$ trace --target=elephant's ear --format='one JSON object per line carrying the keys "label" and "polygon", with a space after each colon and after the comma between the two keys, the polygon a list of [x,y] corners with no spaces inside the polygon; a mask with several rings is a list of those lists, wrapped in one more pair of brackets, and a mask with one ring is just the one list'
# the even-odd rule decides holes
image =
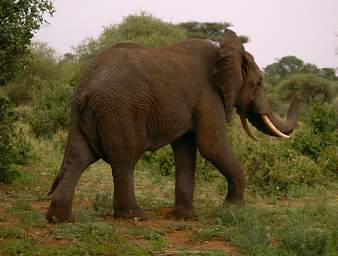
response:
{"label": "elephant's ear", "polygon": [[215,74],[215,78],[216,82],[222,93],[226,114],[226,118],[228,119],[231,113],[236,101],[239,91],[241,90],[243,78],[242,75],[242,68],[245,50],[239,38],[233,31],[226,29],[220,42],[219,59],[216,65]]}

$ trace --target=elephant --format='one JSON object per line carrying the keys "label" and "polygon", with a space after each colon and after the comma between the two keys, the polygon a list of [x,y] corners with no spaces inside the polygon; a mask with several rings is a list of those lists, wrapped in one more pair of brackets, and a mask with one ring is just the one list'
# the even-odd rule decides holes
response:
{"label": "elephant", "polygon": [[114,45],[100,52],[88,65],[81,78],[71,103],[71,119],[68,137],[62,164],[50,190],[51,202],[45,217],[50,221],[55,217],[62,222],[73,222],[72,203],[76,186],[83,171],[97,160],[102,159],[111,166],[114,187],[113,198],[113,218],[131,219],[136,218],[145,219],[146,215],[137,204],[134,189],[134,166],[146,151],[154,151],[168,144],[172,147],[175,163],[175,204],[171,210],[170,215],[178,218],[194,216],[193,198],[195,182],[196,154],[198,149],[203,157],[215,166],[229,183],[225,203],[244,203],[245,176],[226,139],[226,129],[225,124],[234,108],[239,115],[244,129],[250,137],[257,139],[248,127],[247,119],[257,129],[268,135],[287,138],[297,125],[299,100],[295,97],[290,105],[286,121],[274,113],[264,93],[264,84],[262,74],[253,57],[244,47],[236,33],[226,28],[218,45],[206,39],[192,39],[160,48],[145,47],[134,43],[123,43]]}

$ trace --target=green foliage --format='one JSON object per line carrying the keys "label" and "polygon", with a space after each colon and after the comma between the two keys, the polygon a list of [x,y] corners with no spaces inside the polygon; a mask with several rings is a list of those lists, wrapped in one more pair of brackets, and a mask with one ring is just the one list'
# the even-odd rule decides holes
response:
{"label": "green foliage", "polygon": [[326,135],[331,134],[336,131],[337,128],[338,130],[338,118],[337,114],[333,112],[328,104],[318,100],[313,103],[311,109],[307,114],[304,119],[306,124],[313,129],[314,134],[319,134]]}
{"label": "green foliage", "polygon": [[329,105],[320,101],[315,101],[310,110],[304,118],[305,127],[302,129],[297,131],[292,141],[292,147],[304,155],[308,156],[312,159],[320,164],[324,169],[332,172],[333,173],[338,173],[338,145],[338,115],[331,109]]}
{"label": "green foliage", "polygon": [[0,182],[8,183],[12,182],[15,177],[18,176],[18,172],[13,165],[14,164],[24,163],[27,159],[29,155],[30,149],[30,145],[24,138],[21,131],[14,122],[18,120],[18,113],[14,111],[8,100],[0,97]]}
{"label": "green foliage", "polygon": [[290,190],[295,186],[306,184],[310,186],[315,186],[324,182],[324,177],[321,168],[309,158],[300,154],[294,149],[290,148],[288,144],[282,142],[278,143],[265,140],[261,145],[254,142],[248,142],[241,150],[239,157],[246,171],[248,184],[253,192],[261,194],[280,196],[286,197]]}
{"label": "green foliage", "polygon": [[325,68],[319,69],[316,65],[308,63],[304,63],[304,61],[294,56],[285,56],[273,63],[269,65],[264,68],[264,77],[265,81],[274,86],[276,85],[284,79],[291,75],[298,74],[313,74],[329,80],[334,81],[338,80],[338,78],[335,74],[335,70],[331,68]]}
{"label": "green foliage", "polygon": [[[142,159],[156,166],[159,171],[160,175],[165,176],[175,176],[175,165],[173,153],[170,147],[167,146],[153,153],[149,152],[146,152]],[[207,181],[212,181],[219,177],[219,173],[211,163],[206,160],[197,152],[196,165],[196,169],[197,178]]]}
{"label": "green foliage", "polygon": [[146,152],[143,157],[144,160],[155,165],[159,171],[160,175],[165,176],[173,176],[175,173],[175,165],[172,150],[169,145],[165,147],[160,149],[155,152]]}
{"label": "green foliage", "polygon": [[337,81],[338,79],[338,77],[336,75],[336,70],[332,68],[323,68],[320,70],[320,74],[322,77],[332,81]]}
{"label": "green foliage", "polygon": [[66,55],[63,59],[58,59],[54,49],[50,48],[46,43],[36,42],[31,45],[30,50],[31,52],[26,62],[25,71],[21,77],[8,86],[8,95],[12,102],[17,105],[24,104],[30,104],[33,97],[33,93],[35,93],[34,87],[40,88],[42,82],[46,86],[52,86],[52,84],[62,82],[69,84],[74,87],[79,79],[79,75],[82,68],[82,65],[76,61],[73,56]]}
{"label": "green foliage", "polygon": [[332,111],[337,114],[338,114],[338,96],[336,97],[332,100],[331,107]]}
{"label": "green foliage", "polygon": [[31,110],[27,115],[28,122],[30,125],[34,134],[38,137],[50,138],[58,131],[67,127],[69,120],[70,100],[73,94],[74,88],[62,82],[56,82],[49,84],[45,81],[39,81],[33,89],[33,95],[32,106]]}
{"label": "green foliage", "polygon": [[297,74],[289,77],[285,79],[278,84],[278,91],[280,99],[284,101],[291,99],[293,95],[297,94],[308,104],[320,96],[326,102],[330,102],[334,96],[334,92],[330,81],[313,74]]}
{"label": "green foliage", "polygon": [[206,22],[203,23],[199,22],[182,22],[184,23],[179,23],[178,26],[183,28],[187,32],[187,36],[190,38],[196,38],[209,39],[213,41],[218,41],[221,37],[224,31],[224,29],[230,27],[231,25],[230,23],[226,23]]}
{"label": "green foliage", "polygon": [[58,59],[55,50],[47,45],[47,43],[41,42],[33,42],[30,47],[31,54],[30,55],[26,65],[25,74],[23,75],[32,77],[36,76],[43,80],[55,80],[59,79],[60,75],[57,66]]}
{"label": "green foliage", "polygon": [[227,239],[231,240],[240,250],[243,255],[292,255],[296,256],[300,255],[304,256],[311,255],[334,255],[337,248],[336,237],[337,221],[335,217],[337,206],[329,206],[324,200],[322,204],[317,202],[313,204],[291,209],[289,207],[279,208],[256,208],[249,206],[246,207],[224,206],[220,208],[215,212],[215,216],[218,220],[217,226],[223,225],[228,235]]}
{"label": "green foliage", "polygon": [[51,15],[54,11],[52,3],[50,0],[21,0],[19,1],[1,1],[0,8],[0,82],[0,86],[8,84],[21,70],[25,60],[26,55],[29,53],[29,45],[35,31],[45,22],[44,17],[45,13]]}
{"label": "green foliage", "polygon": [[113,44],[125,42],[133,42],[141,44],[145,46],[154,47],[160,47],[175,42],[181,41],[187,38],[186,34],[184,29],[167,22],[165,22],[145,12],[134,15],[130,15],[124,18],[121,24],[107,26],[101,34],[98,39],[88,39],[76,48],[75,49],[76,56],[81,60],[86,60],[92,57],[100,50],[110,46]]}

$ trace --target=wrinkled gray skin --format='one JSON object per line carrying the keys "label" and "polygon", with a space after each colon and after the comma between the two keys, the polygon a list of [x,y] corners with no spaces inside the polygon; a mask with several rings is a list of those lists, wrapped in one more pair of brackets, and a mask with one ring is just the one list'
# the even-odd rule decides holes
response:
{"label": "wrinkled gray skin", "polygon": [[49,221],[55,216],[59,221],[74,221],[72,213],[72,202],[75,188],[82,172],[90,165],[101,158],[111,165],[114,182],[114,197],[113,204],[115,218],[145,218],[144,214],[137,204],[134,191],[134,168],[136,163],[147,150],[154,151],[168,144],[172,146],[176,166],[175,205],[170,214],[179,217],[193,216],[193,198],[196,166],[195,162],[197,148],[203,157],[212,163],[227,179],[228,185],[227,202],[243,202],[244,196],[245,178],[240,166],[226,142],[225,120],[234,106],[240,115],[247,117],[254,126],[267,134],[274,135],[261,119],[262,114],[268,115],[277,128],[285,134],[291,133],[296,124],[296,116],[298,103],[294,101],[290,108],[287,121],[282,120],[272,113],[271,108],[264,95],[264,88],[261,73],[250,54],[246,53],[242,44],[234,32],[226,29],[219,47],[206,40],[194,39],[162,48],[146,48],[136,44],[119,44],[101,52],[88,67],[81,80],[72,102],[71,115],[71,125],[63,162],[60,171],[51,188],[52,200],[46,216]]}

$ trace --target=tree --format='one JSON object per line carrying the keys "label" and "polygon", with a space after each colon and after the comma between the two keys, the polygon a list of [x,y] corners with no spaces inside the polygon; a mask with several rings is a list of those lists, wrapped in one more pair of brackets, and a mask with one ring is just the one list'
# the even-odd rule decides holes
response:
{"label": "tree", "polygon": [[307,63],[300,59],[294,56],[286,56],[267,66],[263,69],[264,73],[264,77],[267,82],[272,85],[276,85],[284,79],[285,79],[291,75],[296,74],[314,74],[316,75],[332,81],[338,80],[338,79],[333,68],[325,68],[319,69],[315,64]]}
{"label": "tree", "polygon": [[[110,46],[113,44],[125,42],[135,42],[150,47],[160,47],[172,43],[182,41],[188,38],[206,38],[217,42],[221,37],[225,28],[229,27],[231,23],[209,23],[191,22],[181,23],[177,25],[164,21],[146,12],[141,12],[141,13],[125,17],[121,24],[114,24],[107,26],[97,39],[91,38],[86,39],[84,42],[75,48],[75,55],[81,60],[86,60],[94,56],[100,50]],[[242,42],[248,42],[248,37],[244,36],[240,36]]]}
{"label": "tree", "polygon": [[125,42],[133,42],[152,47],[160,47],[165,45],[183,40],[187,38],[186,31],[182,28],[168,22],[165,22],[158,18],[145,12],[133,15],[130,15],[124,18],[121,24],[115,24],[107,26],[97,39],[91,38],[88,39],[74,49],[77,57],[81,60],[86,60],[92,57],[100,50],[110,46],[113,44]]}
{"label": "tree", "polygon": [[285,78],[286,76],[290,74],[301,73],[301,70],[304,65],[303,61],[294,56],[286,56],[282,58],[276,60],[278,61],[274,63],[269,65],[265,68],[264,69],[264,75],[267,82],[272,84],[274,85]]}
{"label": "tree", "polygon": [[47,14],[52,15],[54,11],[52,2],[49,0],[7,0],[5,1],[1,1],[0,6],[0,85],[5,85],[15,78],[23,64],[25,56],[29,53],[29,46],[34,34],[33,33],[45,22],[44,15]]}
{"label": "tree", "polygon": [[[216,42],[220,39],[225,29],[230,27],[232,23],[222,22],[224,23],[216,22],[204,22],[204,23],[192,21],[190,22],[179,23],[178,26],[181,27],[186,30],[188,38],[196,38],[209,39]],[[243,43],[247,43],[250,39],[246,36],[241,35],[240,38]]]}
{"label": "tree", "polygon": [[335,94],[332,86],[332,82],[326,79],[314,74],[295,74],[280,82],[277,87],[278,94],[282,101],[286,101],[292,98],[296,94],[302,98],[307,104],[309,104],[318,98],[319,98],[325,102],[331,102]]}
{"label": "tree", "polygon": [[320,71],[320,75],[325,78],[329,80],[336,81],[338,80],[337,76],[336,75],[336,70],[332,68],[322,68]]}
{"label": "tree", "polygon": [[[29,52],[30,43],[34,32],[45,22],[44,15],[47,14],[52,15],[54,11],[51,0],[4,0],[0,2],[0,86],[6,85],[16,77],[22,67]],[[25,153],[29,151],[29,144],[26,143],[21,132],[16,131],[15,121],[17,120],[13,107],[8,100],[0,97],[0,182],[10,182],[14,177],[16,172],[11,164],[19,162],[19,156],[25,156]]]}
{"label": "tree", "polygon": [[215,41],[219,40],[223,33],[225,28],[229,28],[232,24],[228,23],[204,22],[206,23],[197,22],[191,21],[193,22],[189,22],[179,23],[178,26],[181,27],[187,31],[187,36],[190,38],[198,38],[209,39],[213,41]]}

